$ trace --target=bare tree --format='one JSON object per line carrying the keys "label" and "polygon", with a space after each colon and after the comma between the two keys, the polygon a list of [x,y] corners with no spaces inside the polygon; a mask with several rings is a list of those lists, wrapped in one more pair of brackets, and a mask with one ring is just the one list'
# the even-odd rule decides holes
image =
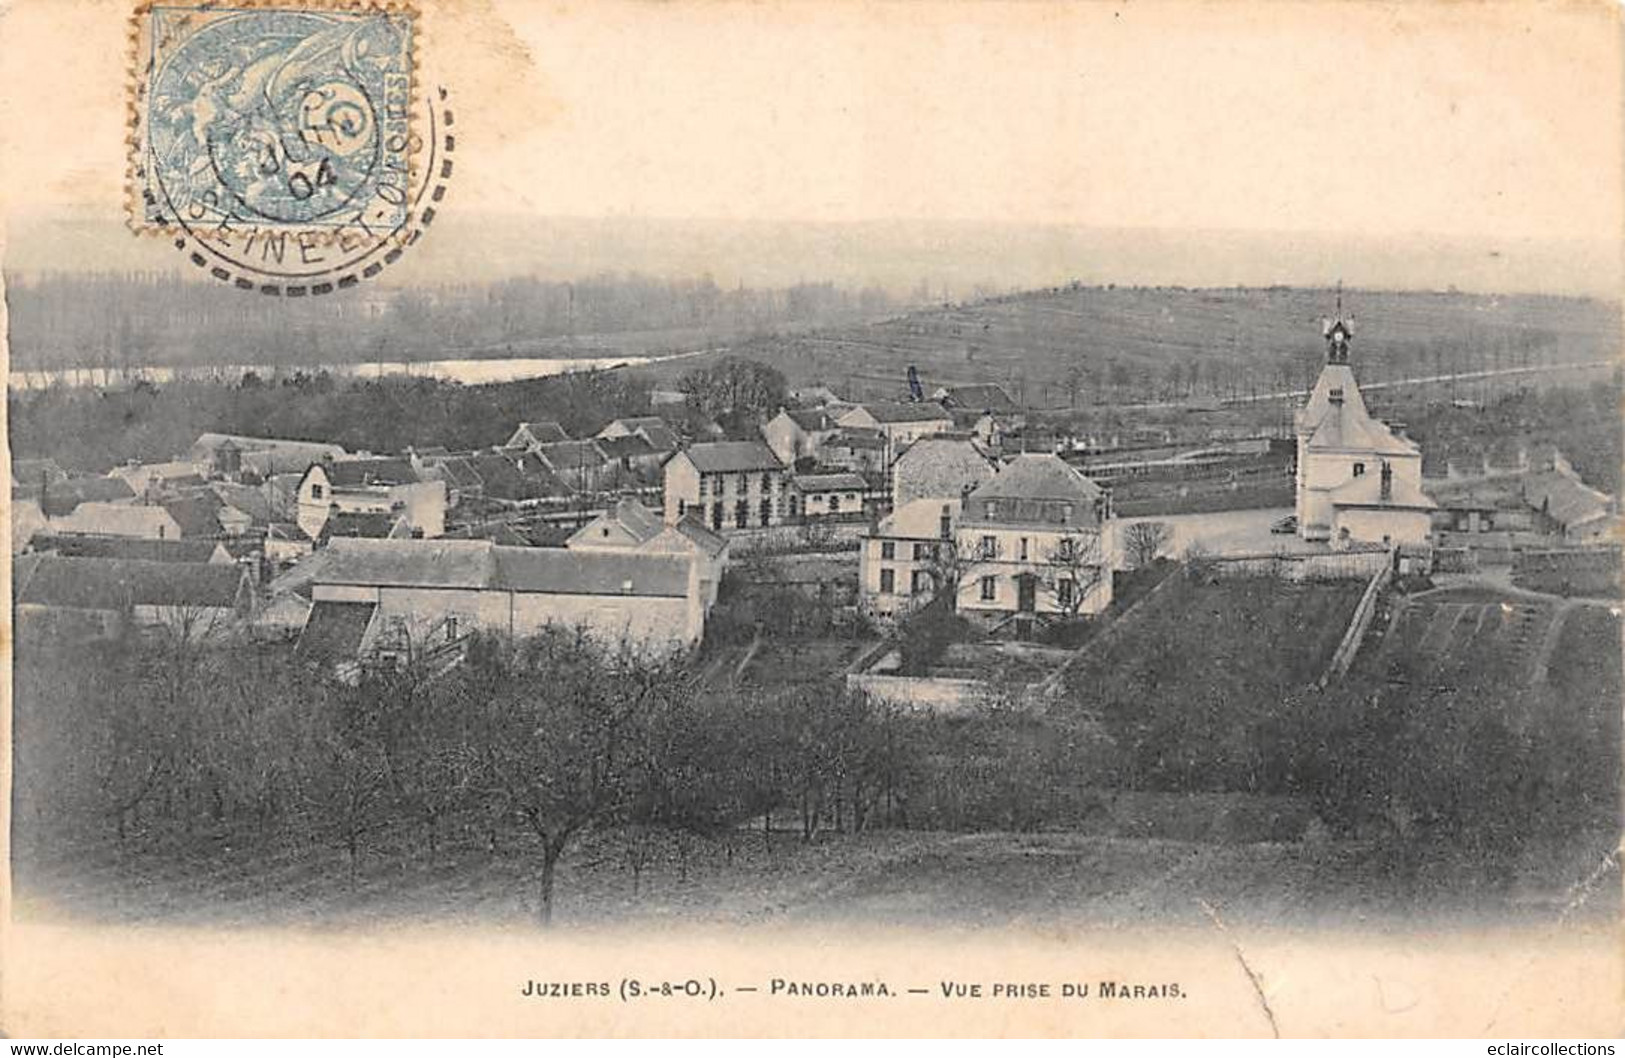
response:
{"label": "bare tree", "polygon": [[1159,521],[1132,522],[1123,532],[1123,542],[1131,567],[1137,569],[1152,565],[1172,541],[1172,530],[1168,523]]}
{"label": "bare tree", "polygon": [[1098,530],[1078,528],[1066,532],[1044,553],[1041,580],[1056,596],[1058,606],[1069,619],[1075,619],[1085,603],[1109,573],[1105,563]]}
{"label": "bare tree", "polygon": [[492,692],[467,703],[476,716],[471,729],[471,749],[486,795],[518,815],[540,842],[537,918],[543,926],[552,922],[556,868],[573,840],[588,827],[614,820],[633,803],[641,771],[637,766],[638,727],[653,713],[656,701],[680,683],[669,679],[668,666],[643,660],[626,644],[610,655],[593,643],[583,630],[546,629],[511,652],[485,655],[485,662],[502,666],[495,679],[486,681]]}

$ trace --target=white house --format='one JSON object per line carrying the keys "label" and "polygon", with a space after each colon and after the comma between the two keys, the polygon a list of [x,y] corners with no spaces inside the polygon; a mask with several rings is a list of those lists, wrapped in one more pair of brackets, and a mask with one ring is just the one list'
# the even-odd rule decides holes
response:
{"label": "white house", "polygon": [[391,458],[358,458],[311,464],[306,471],[297,488],[297,525],[312,540],[318,539],[331,513],[400,513],[412,531],[426,537],[437,537],[444,533],[446,501],[445,481],[423,480],[407,460]]}
{"label": "white house", "polygon": [[672,525],[697,511],[703,525],[715,531],[776,526],[783,523],[788,512],[786,469],[771,449],[762,441],[727,441],[696,444],[679,452],[666,462],[664,470],[664,520]]}
{"label": "white house", "polygon": [[1368,413],[1347,357],[1353,329],[1341,316],[1324,326],[1329,356],[1317,383],[1295,418],[1297,442],[1296,507],[1299,534],[1306,540],[1331,542],[1334,547],[1357,543],[1422,544],[1428,540],[1435,503],[1422,489],[1422,454],[1416,443],[1398,436]]}
{"label": "white house", "polygon": [[790,514],[809,521],[861,517],[864,512],[864,493],[868,486],[861,476],[852,472],[797,475],[792,478],[792,487],[789,497],[791,508]]}
{"label": "white house", "polygon": [[866,612],[883,617],[901,616],[927,603],[935,596],[940,560],[948,559],[961,506],[959,499],[918,498],[893,510],[862,542],[859,559],[859,598]]}
{"label": "white house", "polygon": [[1008,616],[1095,614],[1110,605],[1117,540],[1108,497],[1097,484],[1052,453],[1019,454],[993,478],[966,495],[955,530],[959,584],[956,605],[960,613],[994,623]]}

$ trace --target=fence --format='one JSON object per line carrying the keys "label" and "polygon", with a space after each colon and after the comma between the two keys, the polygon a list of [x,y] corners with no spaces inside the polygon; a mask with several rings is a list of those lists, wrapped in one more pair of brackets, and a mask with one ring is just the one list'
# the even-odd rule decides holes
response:
{"label": "fence", "polygon": [[1330,682],[1344,675],[1356,654],[1375,613],[1378,596],[1389,581],[1392,569],[1391,564],[1385,564],[1371,579],[1357,606],[1346,631],[1318,684],[1323,688]]}
{"label": "fence", "polygon": [[1392,551],[1385,549],[1357,550],[1311,554],[1274,553],[1203,558],[1216,576],[1231,577],[1268,576],[1293,581],[1352,579],[1367,579],[1386,569],[1391,569],[1393,562]]}

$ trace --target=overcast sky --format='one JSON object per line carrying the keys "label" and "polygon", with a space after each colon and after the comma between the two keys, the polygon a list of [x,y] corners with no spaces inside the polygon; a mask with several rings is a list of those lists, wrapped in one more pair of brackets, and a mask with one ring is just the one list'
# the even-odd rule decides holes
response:
{"label": "overcast sky", "polygon": [[[459,0],[450,19],[443,4],[423,3],[425,76],[452,89],[459,149],[453,207],[471,217],[710,218],[728,221],[838,222],[904,220],[1290,233],[1404,244],[1436,235],[1489,246],[1573,243],[1587,260],[1581,285],[1618,283],[1624,177],[1619,17],[1610,5],[1153,4],[637,4]],[[6,19],[0,69],[8,119],[0,133],[9,211],[115,215],[123,199],[126,2],[23,0]],[[718,246],[715,270],[725,275],[771,264],[775,246]],[[1530,276],[1514,285],[1561,288],[1574,277]],[[1549,253],[1518,268],[1565,270]],[[447,268],[469,248],[446,247]],[[430,251],[415,271],[433,272]]]}

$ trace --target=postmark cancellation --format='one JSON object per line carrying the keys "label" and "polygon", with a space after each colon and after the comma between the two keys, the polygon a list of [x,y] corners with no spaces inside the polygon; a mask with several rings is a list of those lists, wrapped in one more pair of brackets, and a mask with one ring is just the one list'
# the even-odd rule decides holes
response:
{"label": "postmark cancellation", "polygon": [[209,3],[143,2],[132,15],[128,212],[134,230],[196,241],[200,250],[227,265],[278,281],[312,279],[353,268],[388,247],[404,245],[413,230],[424,179],[425,136],[417,126],[419,15],[411,5],[323,0]]}

